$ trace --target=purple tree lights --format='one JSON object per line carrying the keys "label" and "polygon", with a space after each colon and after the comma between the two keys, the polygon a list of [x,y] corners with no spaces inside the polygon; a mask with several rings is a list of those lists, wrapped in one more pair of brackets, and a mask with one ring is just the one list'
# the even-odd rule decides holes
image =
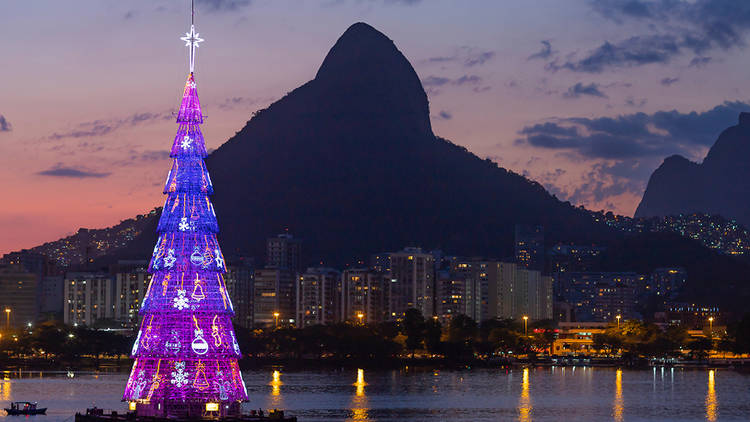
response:
{"label": "purple tree lights", "polygon": [[159,236],[151,258],[149,270],[153,276],[140,310],[142,322],[131,353],[135,361],[123,396],[141,415],[188,416],[224,415],[239,412],[239,402],[247,399],[247,392],[237,362],[241,355],[231,321],[234,312],[224,282],[225,262],[216,238],[218,227],[213,206],[209,198],[214,190],[203,158],[207,155],[200,128],[203,118],[192,71],[187,79],[177,120],[179,126],[170,154],[174,160],[163,190],[167,197],[157,229]]}

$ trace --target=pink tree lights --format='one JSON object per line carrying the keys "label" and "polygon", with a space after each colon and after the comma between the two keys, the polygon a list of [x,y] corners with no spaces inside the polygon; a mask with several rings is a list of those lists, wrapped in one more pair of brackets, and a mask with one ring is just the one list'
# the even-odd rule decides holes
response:
{"label": "pink tree lights", "polygon": [[174,160],[163,190],[167,197],[157,229],[159,236],[151,258],[149,270],[153,276],[140,310],[142,322],[132,350],[135,361],[124,392],[124,399],[137,408],[139,415],[192,417],[201,416],[218,416],[238,413],[240,402],[247,399],[247,392],[237,362],[241,355],[231,321],[234,312],[224,283],[225,263],[216,236],[218,229],[215,212],[209,196],[214,192],[204,160],[207,153],[200,127],[203,117],[192,70],[195,48],[200,41],[191,24],[192,37],[188,40],[191,71],[185,84],[182,101],[176,120],[179,125],[170,155]]}

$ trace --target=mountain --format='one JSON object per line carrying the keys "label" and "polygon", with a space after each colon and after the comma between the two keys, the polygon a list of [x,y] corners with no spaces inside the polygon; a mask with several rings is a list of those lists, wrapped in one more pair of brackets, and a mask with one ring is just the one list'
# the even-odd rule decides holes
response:
{"label": "mountain", "polygon": [[309,260],[339,265],[369,254],[415,245],[469,255],[505,256],[511,254],[513,223],[543,224],[554,237],[591,241],[604,238],[610,229],[593,223],[588,213],[553,198],[542,186],[474,155],[462,147],[435,136],[430,125],[428,98],[415,71],[391,40],[367,24],[357,23],[348,28],[329,52],[314,79],[255,115],[242,130],[220,147],[206,160],[215,186],[214,204],[223,230],[220,240],[225,247],[249,250],[253,256],[264,257],[264,238],[287,229],[304,240]]}
{"label": "mountain", "polygon": [[642,200],[635,213],[635,217],[663,216],[701,212],[721,215],[750,226],[750,157],[750,113],[742,112],[739,117],[739,124],[728,128],[722,132],[701,164],[694,163],[679,155],[669,156],[651,176]]}
{"label": "mountain", "polygon": [[[303,239],[303,262],[341,267],[374,253],[397,250],[407,246],[441,249],[452,255],[504,258],[512,255],[514,224],[544,224],[547,246],[558,242],[607,246],[604,267],[614,270],[648,272],[663,266],[686,266],[691,298],[704,303],[742,307],[750,295],[750,264],[714,252],[687,238],[648,233],[630,236],[610,227],[584,209],[558,200],[539,184],[500,167],[432,133],[428,100],[416,72],[390,39],[367,24],[357,22],[346,31],[328,53],[315,78],[253,116],[240,131],[206,158],[215,191],[213,199],[220,227],[219,240],[226,256],[251,255],[260,263],[265,259],[265,239],[286,230]],[[147,259],[156,241],[156,215],[132,242],[95,263],[101,267],[120,259]]]}

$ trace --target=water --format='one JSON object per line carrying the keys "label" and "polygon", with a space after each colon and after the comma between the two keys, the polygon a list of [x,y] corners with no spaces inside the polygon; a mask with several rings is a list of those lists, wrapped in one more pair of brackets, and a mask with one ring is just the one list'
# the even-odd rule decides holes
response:
{"label": "water", "polygon": [[[452,371],[360,371],[354,370],[289,372],[268,370],[244,372],[251,401],[246,408],[283,408],[303,422],[310,421],[523,421],[717,421],[750,420],[750,377],[730,370],[703,370],[661,369],[633,371],[608,368],[553,368]],[[31,422],[69,422],[74,412],[95,405],[107,409],[125,410],[125,404],[119,401],[128,374],[79,373],[72,379],[62,374],[28,372],[20,374],[8,372],[0,383],[0,403],[15,400],[37,400],[49,408],[47,416],[35,416]]]}

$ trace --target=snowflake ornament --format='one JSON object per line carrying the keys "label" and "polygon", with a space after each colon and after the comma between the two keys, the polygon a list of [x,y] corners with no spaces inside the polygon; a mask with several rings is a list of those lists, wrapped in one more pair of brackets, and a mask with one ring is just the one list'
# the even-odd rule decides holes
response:
{"label": "snowflake ornament", "polygon": [[193,141],[189,136],[185,135],[181,143],[181,147],[185,150],[189,150]]}
{"label": "snowflake ornament", "polygon": [[178,226],[178,229],[181,231],[186,231],[190,229],[190,225],[187,220],[187,217],[182,217]]}
{"label": "snowflake ornament", "polygon": [[185,362],[175,362],[175,370],[171,374],[172,376],[171,383],[178,387],[182,387],[188,384],[189,373],[185,371]]}
{"label": "snowflake ornament", "polygon": [[189,306],[188,300],[186,296],[186,290],[182,289],[178,289],[177,295],[178,296],[173,299],[173,307],[178,309],[179,310],[187,309]]}

